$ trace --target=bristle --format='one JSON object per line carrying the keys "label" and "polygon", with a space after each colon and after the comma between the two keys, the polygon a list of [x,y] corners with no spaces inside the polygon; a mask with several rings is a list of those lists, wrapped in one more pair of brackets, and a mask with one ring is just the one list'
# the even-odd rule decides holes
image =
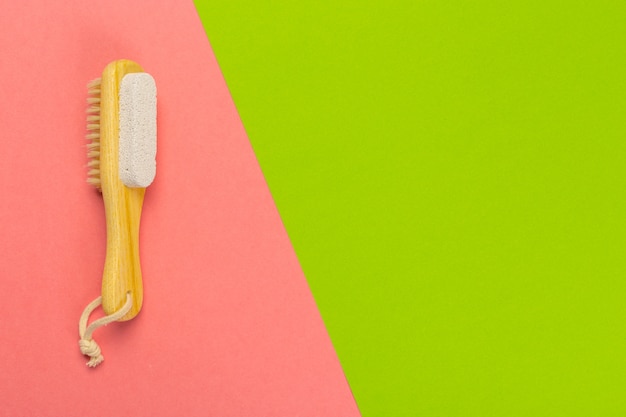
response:
{"label": "bristle", "polygon": [[101,78],[96,78],[88,83],[87,86],[88,89],[95,88],[100,88],[101,80]]}
{"label": "bristle", "polygon": [[99,158],[100,152],[100,92],[101,79],[99,78],[92,81],[87,85],[88,92],[87,105],[87,131],[86,138],[89,142],[87,146],[87,154],[89,161],[87,165],[88,169],[88,175],[87,182],[100,190],[101,186],[100,179],[100,172],[99,168],[100,164]]}
{"label": "bristle", "polygon": [[[87,180],[87,182],[91,185],[95,187],[99,190],[101,189],[101,184],[99,178],[98,179],[89,177]],[[99,172],[96,174],[99,175]]]}

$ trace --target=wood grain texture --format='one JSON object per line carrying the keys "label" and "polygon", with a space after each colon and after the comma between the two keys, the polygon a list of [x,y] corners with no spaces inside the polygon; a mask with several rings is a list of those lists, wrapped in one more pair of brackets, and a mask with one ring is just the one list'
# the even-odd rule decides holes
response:
{"label": "wood grain texture", "polygon": [[137,63],[127,60],[119,60],[109,64],[103,71],[101,87],[100,156],[100,172],[101,188],[105,206],[107,238],[106,253],[102,283],[102,307],[107,315],[114,313],[124,305],[129,291],[133,300],[132,310],[119,321],[130,320],[138,314],[142,306],[143,298],[142,276],[139,255],[139,227],[145,188],[128,188],[119,179],[119,86],[125,74],[144,71]]}

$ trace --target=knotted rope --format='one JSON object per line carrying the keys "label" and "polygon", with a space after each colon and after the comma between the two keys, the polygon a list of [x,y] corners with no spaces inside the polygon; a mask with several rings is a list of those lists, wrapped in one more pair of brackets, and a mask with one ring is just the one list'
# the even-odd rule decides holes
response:
{"label": "knotted rope", "polygon": [[79,332],[80,338],[79,343],[80,351],[85,355],[91,357],[86,366],[95,367],[101,363],[104,359],[101,350],[99,346],[92,337],[94,331],[98,328],[118,320],[127,314],[130,310],[132,306],[132,297],[129,291],[126,302],[121,309],[114,313],[96,320],[87,327],[88,318],[95,309],[101,305],[103,297],[99,297],[93,301],[86,307],[81,316],[79,322]]}

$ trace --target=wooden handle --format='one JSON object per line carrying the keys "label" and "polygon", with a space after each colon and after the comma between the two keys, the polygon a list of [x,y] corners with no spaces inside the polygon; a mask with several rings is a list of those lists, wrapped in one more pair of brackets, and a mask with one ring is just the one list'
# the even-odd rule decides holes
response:
{"label": "wooden handle", "polygon": [[104,201],[106,217],[107,241],[106,255],[102,283],[102,307],[107,316],[122,308],[127,299],[127,294],[130,293],[133,301],[132,308],[120,321],[130,320],[138,314],[142,306],[143,296],[142,277],[139,256],[139,227],[145,188],[129,188],[122,183],[119,176],[119,87],[124,74],[144,71],[139,65],[129,60],[119,60],[108,65],[102,74],[100,112],[100,172],[101,188]]}

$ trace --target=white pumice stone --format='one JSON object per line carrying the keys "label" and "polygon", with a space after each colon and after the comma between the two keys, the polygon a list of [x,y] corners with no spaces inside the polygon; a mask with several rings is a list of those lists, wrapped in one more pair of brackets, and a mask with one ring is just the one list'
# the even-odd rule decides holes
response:
{"label": "white pumice stone", "polygon": [[128,187],[147,187],[153,182],[156,172],[156,86],[153,77],[147,73],[129,73],[122,78],[119,94],[119,175],[122,182]]}

